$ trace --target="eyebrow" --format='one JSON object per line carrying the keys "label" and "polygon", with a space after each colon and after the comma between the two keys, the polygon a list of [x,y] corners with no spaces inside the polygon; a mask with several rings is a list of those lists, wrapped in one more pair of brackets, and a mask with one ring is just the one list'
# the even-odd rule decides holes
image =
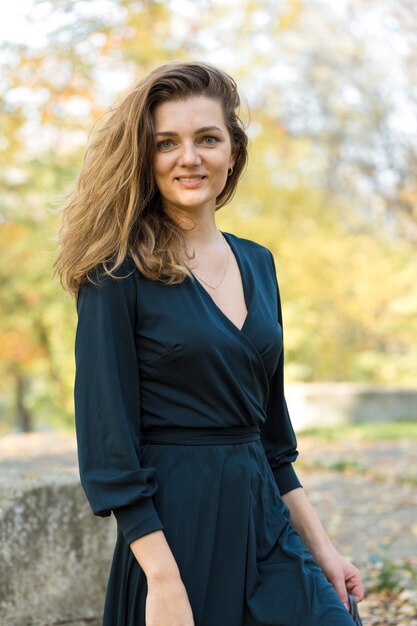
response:
{"label": "eyebrow", "polygon": [[[220,128],[214,125],[210,126],[208,126],[202,127],[196,130],[195,133],[196,134],[209,131],[217,131],[222,132]],[[155,136],[178,136],[178,133],[174,131],[160,131],[155,133]]]}

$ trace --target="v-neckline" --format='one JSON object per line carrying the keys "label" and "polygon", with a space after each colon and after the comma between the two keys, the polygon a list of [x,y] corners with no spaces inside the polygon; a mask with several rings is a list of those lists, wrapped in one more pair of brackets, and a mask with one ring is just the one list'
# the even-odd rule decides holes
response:
{"label": "v-neckline", "polygon": [[224,312],[214,300],[207,290],[197,278],[195,274],[190,270],[193,276],[198,289],[205,295],[227,323],[238,333],[242,333],[247,323],[251,310],[248,284],[246,280],[246,276],[240,256],[230,234],[220,231],[229,245],[234,256],[239,270],[242,285],[245,304],[247,313],[240,329]]}

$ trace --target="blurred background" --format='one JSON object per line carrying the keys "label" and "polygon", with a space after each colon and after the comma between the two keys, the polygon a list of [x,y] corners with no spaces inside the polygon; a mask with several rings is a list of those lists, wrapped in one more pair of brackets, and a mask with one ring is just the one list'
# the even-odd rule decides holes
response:
{"label": "blurred background", "polygon": [[167,2],[114,0],[16,0],[1,9],[0,102],[1,121],[0,276],[1,323],[0,400],[0,433],[73,424],[73,401],[75,305],[52,276],[58,213],[79,169],[91,126],[126,89],[157,64],[173,59],[199,59],[219,64],[237,80],[243,100],[241,113],[251,138],[250,164],[233,203],[218,212],[218,227],[266,244],[275,254],[284,308],[287,382],[355,381],[407,386],[416,384],[417,360],[417,252],[417,6],[410,0],[281,0],[172,0]]}
{"label": "blurred background", "polygon": [[249,166],[233,203],[218,212],[218,227],[266,244],[274,252],[283,299],[287,382],[348,381],[415,387],[417,364],[417,153],[417,6],[410,0],[281,0],[172,0],[168,2],[116,0],[15,0],[2,6],[0,72],[1,158],[0,237],[2,256],[0,271],[1,330],[0,393],[0,432],[73,426],[73,403],[75,304],[52,275],[59,210],[81,164],[89,130],[102,113],[137,80],[158,64],[172,59],[199,59],[219,64],[237,80],[243,100],[241,112],[251,139]]}
{"label": "blurred background", "polygon": [[[24,625],[26,618],[11,618],[22,604],[35,616],[45,611],[33,593],[34,562],[46,564],[40,575],[51,598],[60,597],[59,623],[98,624],[113,536],[106,525],[91,524],[76,476],[73,408],[75,303],[52,275],[60,210],[80,168],[90,129],[105,111],[150,69],[167,60],[204,60],[221,66],[236,79],[242,98],[241,114],[250,135],[250,163],[233,202],[217,212],[218,228],[263,243],[274,252],[283,303],[286,387],[293,421],[310,412],[311,419],[299,438],[299,472],[335,543],[362,568],[370,594],[364,608],[367,625],[417,624],[417,457],[417,83],[417,5],[414,0],[15,0],[0,5],[0,456],[6,501],[14,493],[4,524],[2,556],[13,564],[15,576],[0,578],[8,624]],[[66,568],[71,553],[71,573],[77,568],[79,589],[56,588],[57,580],[76,585]],[[27,564],[26,535],[41,555]],[[83,536],[74,521],[74,510],[83,522]],[[102,586],[91,592],[91,580]],[[15,553],[4,546],[14,541]],[[328,428],[321,427],[330,414]]]}

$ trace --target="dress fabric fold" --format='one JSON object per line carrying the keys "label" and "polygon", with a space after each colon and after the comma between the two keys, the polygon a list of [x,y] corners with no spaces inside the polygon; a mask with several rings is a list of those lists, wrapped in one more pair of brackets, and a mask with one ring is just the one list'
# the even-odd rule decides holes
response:
{"label": "dress fabric fold", "polygon": [[104,604],[103,626],[145,626],[147,579],[128,545],[137,538],[162,529],[178,564],[192,607],[195,626],[350,626],[353,621],[332,587],[290,523],[290,516],[281,496],[301,486],[293,465],[299,453],[285,399],[282,312],[273,254],[263,245],[223,232],[239,265],[248,313],[241,330],[233,324],[194,277],[174,286],[144,278],[128,255],[110,278],[101,268],[80,288],[77,303],[78,318],[75,342],[76,375],[74,388],[75,418],[81,483],[93,512],[100,516],[114,515],[117,521],[117,535]]}

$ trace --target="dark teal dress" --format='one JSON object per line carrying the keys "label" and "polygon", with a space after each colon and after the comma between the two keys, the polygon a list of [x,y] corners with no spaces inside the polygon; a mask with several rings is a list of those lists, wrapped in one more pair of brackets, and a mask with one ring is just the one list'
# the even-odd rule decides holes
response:
{"label": "dark teal dress", "polygon": [[280,299],[272,253],[260,244],[224,232],[240,268],[248,314],[241,330],[227,318],[198,280],[190,277],[177,286],[145,279],[128,255],[113,280],[100,271],[92,277],[99,286],[88,283],[80,288],[77,304],[78,318],[75,345],[76,370],[74,396],[79,465],[82,485],[95,516],[108,516],[113,511],[117,521],[117,536],[104,607],[103,626],[145,626],[146,578],[128,545],[135,539],[162,528],[179,567],[197,626],[352,626],[352,620],[334,590],[289,522],[289,513],[280,496],[301,486],[292,465],[298,453],[283,390],[283,341]]}

